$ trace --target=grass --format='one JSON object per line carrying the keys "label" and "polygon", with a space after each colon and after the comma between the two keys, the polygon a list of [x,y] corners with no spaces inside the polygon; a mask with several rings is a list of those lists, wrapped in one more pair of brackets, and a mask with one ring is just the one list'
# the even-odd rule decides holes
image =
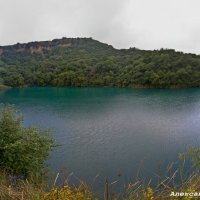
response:
{"label": "grass", "polygon": [[[124,200],[152,200],[150,199],[157,200],[189,200],[197,199],[197,197],[190,197],[189,194],[192,193],[199,192],[200,190],[200,176],[199,174],[195,172],[196,173],[191,174],[186,180],[179,185],[177,186],[173,186],[170,182],[171,178],[167,177],[166,179],[162,181],[153,189],[149,186],[142,185],[138,183],[132,184],[129,185],[127,191],[125,195]],[[174,191],[174,195],[178,195],[176,193],[182,194],[181,193],[181,192],[188,193],[188,196],[170,196]]]}
{"label": "grass", "polygon": [[47,189],[48,187],[44,184],[40,182],[41,183],[33,183],[36,181],[20,180],[19,180],[15,183],[9,180],[9,177],[5,172],[1,171],[0,174],[0,200],[94,200],[96,199],[91,191],[85,184],[81,182],[78,187],[66,185],[62,188],[58,188],[54,187],[48,191]]}
{"label": "grass", "polygon": [[43,187],[42,189],[40,184],[40,186],[29,182],[30,181],[19,181],[15,184],[11,184],[8,177],[5,172],[1,172],[0,175],[0,200],[41,200],[44,192],[43,189]]}
{"label": "grass", "polygon": [[[77,186],[73,186],[67,185],[61,188],[54,187],[48,190],[45,184],[39,184],[33,183],[29,181],[19,181],[15,184],[11,184],[8,177],[5,172],[0,172],[0,200],[98,200],[103,199],[97,197],[87,185],[82,182]],[[178,186],[174,186],[172,183],[174,178],[173,175],[171,178],[167,177],[158,184],[153,188],[149,185],[142,184],[141,182],[137,181],[134,183],[128,185],[125,193],[121,194],[111,195],[108,187],[106,187],[104,196],[103,200],[180,200],[195,200],[200,198],[195,197],[183,196],[185,197],[177,196],[170,196],[171,193],[182,192],[188,193],[200,191],[200,175],[197,171],[194,172]]]}

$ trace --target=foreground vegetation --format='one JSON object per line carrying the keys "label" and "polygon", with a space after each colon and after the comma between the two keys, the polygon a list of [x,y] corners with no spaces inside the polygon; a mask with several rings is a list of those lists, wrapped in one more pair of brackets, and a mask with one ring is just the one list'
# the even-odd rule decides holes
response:
{"label": "foreground vegetation", "polygon": [[[200,176],[199,172],[200,166],[200,149],[194,149],[190,147],[186,153],[180,154],[180,159],[184,162],[178,169],[172,170],[172,167],[169,168],[170,175],[160,180],[156,186],[151,187],[151,184],[145,184],[139,180],[127,186],[126,191],[122,194],[114,194],[111,190],[111,184],[106,179],[105,186],[105,190],[104,194],[97,195],[92,189],[82,182],[76,186],[66,183],[61,187],[56,187],[57,176],[51,185],[47,184],[48,173],[46,172],[47,168],[44,161],[49,157],[49,153],[56,145],[49,135],[49,131],[41,130],[35,127],[24,127],[22,118],[13,106],[4,106],[3,104],[0,115],[0,200],[98,200],[102,199],[107,200],[160,200],[164,199],[175,200],[181,199],[185,200],[190,199],[199,199],[195,195],[200,192]],[[185,173],[184,168],[184,164],[187,158],[191,159],[192,168],[191,172]],[[176,184],[176,178],[180,178],[179,185]],[[185,196],[181,196],[182,192],[188,193]],[[192,192],[194,196],[189,196]]]}
{"label": "foreground vegetation", "polygon": [[36,127],[23,127],[23,117],[19,115],[19,113],[15,110],[13,106],[8,106],[7,108],[3,107],[1,111],[0,120],[0,168],[7,171],[10,176],[11,174],[12,179],[16,180],[19,178],[25,179],[33,176],[34,175],[40,176],[40,174],[44,173],[46,168],[45,161],[49,156],[49,152],[53,149],[55,145],[53,140],[49,136],[49,131],[45,131],[41,130]]}
{"label": "foreground vegetation", "polygon": [[[199,199],[194,192],[199,193],[200,189],[200,176],[197,172],[193,174],[188,178],[180,185],[177,187],[172,187],[168,180],[173,178],[172,177],[168,179],[163,180],[154,189],[147,185],[144,185],[139,182],[134,183],[129,185],[125,193],[123,194],[115,194],[107,193],[109,195],[103,194],[101,198],[97,195],[86,185],[81,182],[79,186],[75,186],[65,185],[64,187],[58,188],[56,187],[50,188],[45,185],[39,184],[34,183],[28,180],[20,180],[14,185],[11,184],[6,173],[0,172],[0,199],[3,200],[98,200],[102,199],[107,200],[165,200],[194,200]],[[188,196],[178,196],[177,191],[181,195],[181,191],[182,192],[188,193]],[[189,196],[190,192],[194,193],[194,196]],[[174,192],[175,196],[169,196]]]}
{"label": "foreground vegetation", "polygon": [[0,200],[94,200],[96,199],[93,195],[92,193],[87,186],[83,184],[83,183],[76,187],[71,187],[67,185],[60,189],[56,188],[49,189],[46,184],[37,183],[27,180],[18,180],[18,182],[17,183],[13,185],[9,180],[8,175],[4,172],[0,172]]}
{"label": "foreground vegetation", "polygon": [[106,86],[138,88],[159,88],[182,87],[200,87],[200,56],[193,54],[187,54],[170,49],[165,49],[150,51],[141,50],[134,48],[118,50],[109,45],[101,43],[91,38],[64,38],[43,42],[33,42],[25,44],[16,44],[16,45],[0,47],[0,84],[14,87],[35,86],[76,86],[80,87],[89,86]]}

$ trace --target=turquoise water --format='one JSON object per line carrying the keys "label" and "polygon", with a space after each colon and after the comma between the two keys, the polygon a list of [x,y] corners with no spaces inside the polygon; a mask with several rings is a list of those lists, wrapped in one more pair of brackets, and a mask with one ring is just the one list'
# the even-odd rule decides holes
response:
{"label": "turquoise water", "polygon": [[112,181],[119,181],[111,187],[117,187],[127,183],[133,180],[137,177],[147,179],[155,176],[155,173],[159,175],[165,175],[166,165],[177,160],[178,153],[183,152],[188,144],[195,146],[200,147],[200,89],[157,89],[139,90],[108,88],[57,88],[46,87],[42,88],[34,88],[12,89],[0,93],[0,102],[13,103],[20,109],[24,116],[26,126],[31,125],[38,125],[42,128],[52,128],[54,131],[53,136],[62,146],[52,153],[52,158],[48,161],[50,165],[51,170],[55,172],[62,171],[62,180],[67,177],[70,183],[75,183],[79,179],[83,180],[92,185],[96,190],[103,190],[104,181],[106,176]]}

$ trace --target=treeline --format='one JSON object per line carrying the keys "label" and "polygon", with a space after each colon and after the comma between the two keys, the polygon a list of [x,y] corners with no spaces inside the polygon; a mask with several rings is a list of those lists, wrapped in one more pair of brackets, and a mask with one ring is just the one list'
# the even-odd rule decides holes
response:
{"label": "treeline", "polygon": [[118,50],[109,45],[97,41],[90,38],[64,38],[59,40],[55,40],[48,42],[35,42],[24,44],[18,44],[11,46],[0,47],[0,84],[14,87],[33,86],[76,86],[80,87],[89,86],[95,86],[128,87],[132,88],[137,87],[152,88],[189,87],[200,87],[200,56],[193,54],[187,54],[169,49],[165,49],[150,51],[141,50],[134,48]]}

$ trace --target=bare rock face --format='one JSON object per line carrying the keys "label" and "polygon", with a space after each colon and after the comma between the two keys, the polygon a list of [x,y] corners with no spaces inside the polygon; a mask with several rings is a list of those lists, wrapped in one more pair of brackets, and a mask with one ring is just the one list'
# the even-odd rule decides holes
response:
{"label": "bare rock face", "polygon": [[0,55],[1,55],[5,52],[16,52],[14,53],[21,52],[26,52],[32,54],[36,53],[40,54],[44,52],[45,51],[50,51],[54,49],[59,47],[64,48],[70,48],[68,47],[79,45],[80,42],[84,40],[85,41],[89,41],[93,39],[91,38],[65,38],[65,37],[61,39],[55,39],[51,41],[34,42],[24,43],[19,43],[12,45],[4,46],[0,46]]}

